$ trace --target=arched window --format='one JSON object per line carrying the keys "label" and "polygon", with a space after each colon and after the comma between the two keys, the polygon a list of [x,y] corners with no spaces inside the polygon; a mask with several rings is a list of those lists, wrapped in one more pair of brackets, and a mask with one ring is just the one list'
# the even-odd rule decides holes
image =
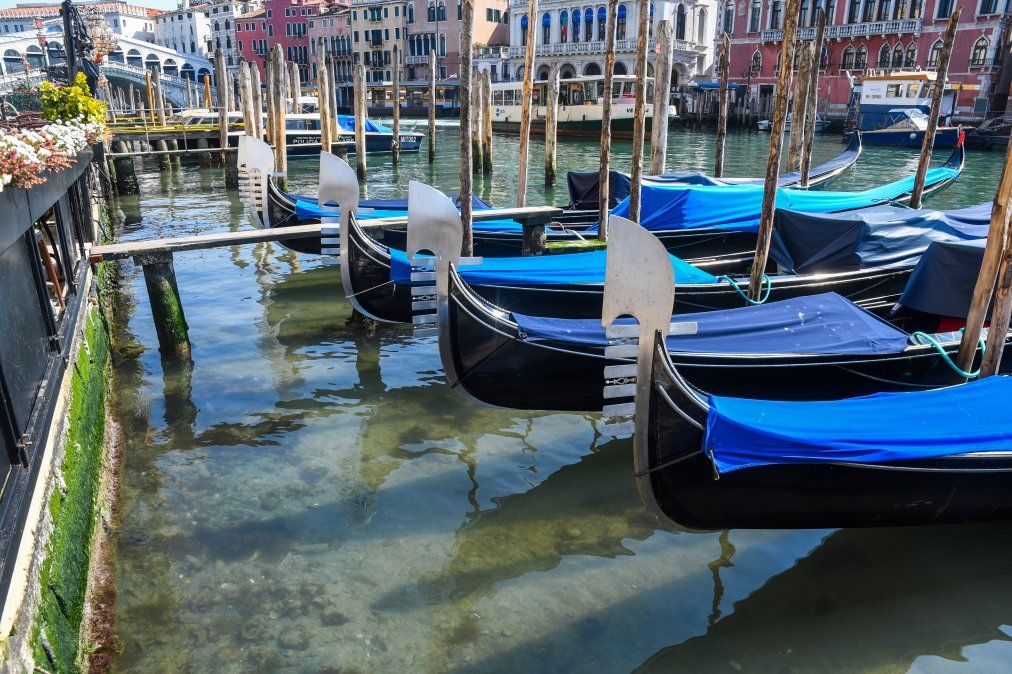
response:
{"label": "arched window", "polygon": [[446,12],[445,3],[440,2],[437,7],[437,21],[446,21]]}
{"label": "arched window", "polygon": [[439,35],[439,56],[446,56],[446,38],[444,34]]}
{"label": "arched window", "polygon": [[878,67],[883,68],[888,68],[890,64],[891,50],[888,45],[883,45],[880,50],[877,63]]}
{"label": "arched window", "polygon": [[622,40],[626,39],[627,10],[625,5],[623,4],[618,7],[617,12],[616,35],[616,40]]}
{"label": "arched window", "polygon": [[906,49],[905,60],[905,67],[909,68],[913,68],[916,64],[916,53],[917,55],[916,46],[914,43],[910,43]]}
{"label": "arched window", "polygon": [[[594,41],[593,27],[594,17],[594,10],[587,8],[584,13],[585,33],[585,39],[588,43]],[[597,37],[600,39],[601,35]]]}
{"label": "arched window", "polygon": [[675,38],[679,40],[685,40],[685,35],[686,11],[683,4],[679,3],[676,11],[675,34]]}
{"label": "arched window", "polygon": [[985,65],[987,52],[989,44],[987,40],[982,37],[976,41],[973,47],[970,62],[971,66],[977,67]]}
{"label": "arched window", "polygon": [[892,57],[892,67],[897,68],[903,67],[904,61],[904,55],[905,55],[903,47],[900,45],[896,45]]}
{"label": "arched window", "polygon": [[581,13],[579,9],[577,9],[572,11],[572,43],[580,43]]}
{"label": "arched window", "polygon": [[697,17],[696,36],[696,42],[700,44],[704,44],[708,41],[706,39],[707,33],[707,21],[708,15],[705,8],[701,8]]}
{"label": "arched window", "polygon": [[793,58],[793,63],[792,68],[796,73],[799,69],[800,64],[800,60],[802,49],[800,48],[795,48]]}
{"label": "arched window", "polygon": [[884,21],[889,20],[890,16],[891,4],[891,0],[880,0],[878,11],[877,20],[880,21]]}
{"label": "arched window", "polygon": [[751,6],[748,31],[752,33],[759,32],[760,28],[762,0],[752,0]]}
{"label": "arched window", "polygon": [[799,13],[798,26],[801,27],[805,26],[808,22],[808,20],[810,5],[809,0],[802,0],[801,3]]}
{"label": "arched window", "polygon": [[604,7],[600,7],[597,12],[598,26],[598,40],[601,41],[605,40],[606,32],[607,11]]}
{"label": "arched window", "polygon": [[624,63],[620,62],[615,62],[613,69],[613,75],[626,75],[628,72],[626,67]]}
{"label": "arched window", "polygon": [[218,22],[216,20],[214,23],[214,32],[218,32],[220,31],[220,27]]}
{"label": "arched window", "polygon": [[551,13],[545,12],[542,18],[542,44],[546,45],[551,44]]}
{"label": "arched window", "polygon": [[407,23],[414,23],[414,7],[412,3],[407,6]]}
{"label": "arched window", "polygon": [[855,57],[854,68],[856,70],[864,70],[867,66],[867,46],[861,45],[857,50]]}
{"label": "arched window", "polygon": [[224,21],[224,30],[229,32],[230,28],[230,22],[227,18]]}
{"label": "arched window", "polygon": [[863,17],[863,22],[870,22],[874,20],[876,3],[875,0],[865,0],[864,10]]}
{"label": "arched window", "polygon": [[526,46],[527,42],[528,32],[528,19],[526,15],[523,15],[520,20],[521,42],[521,46]]}
{"label": "arched window", "polygon": [[434,22],[436,19],[436,12],[434,3],[429,3],[427,7],[427,20],[430,22]]}
{"label": "arched window", "polygon": [[758,49],[752,55],[750,68],[752,76],[757,76],[761,73],[762,67],[762,56]]}
{"label": "arched window", "polygon": [[[774,30],[782,29],[783,9],[783,2],[780,0],[774,0],[771,6],[769,26],[769,29]],[[725,25],[726,23],[727,10],[725,8]],[[733,4],[731,7],[731,13],[733,17]],[[724,31],[729,32],[725,26]]]}
{"label": "arched window", "polygon": [[[722,31],[731,35],[733,31],[734,7],[734,2],[731,0],[727,0],[724,5],[722,16]],[[775,2],[774,5],[780,5],[783,3]]]}
{"label": "arched window", "polygon": [[560,42],[564,44],[568,42],[568,11],[564,10],[560,14]]}
{"label": "arched window", "polygon": [[938,66],[939,64],[943,43],[939,40],[934,43],[930,49],[927,64],[929,68]]}
{"label": "arched window", "polygon": [[855,51],[853,47],[848,46],[842,53],[841,62],[841,70],[850,70],[854,68],[855,55]]}

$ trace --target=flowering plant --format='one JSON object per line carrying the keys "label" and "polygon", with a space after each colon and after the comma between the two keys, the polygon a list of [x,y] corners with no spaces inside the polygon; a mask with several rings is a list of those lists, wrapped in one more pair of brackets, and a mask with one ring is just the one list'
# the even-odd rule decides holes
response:
{"label": "flowering plant", "polygon": [[63,171],[73,165],[78,154],[88,146],[101,140],[105,132],[105,123],[78,119],[73,121],[52,123],[36,128],[26,129],[8,128],[0,136],[0,192],[8,183],[19,189],[28,189],[44,182],[43,173]]}

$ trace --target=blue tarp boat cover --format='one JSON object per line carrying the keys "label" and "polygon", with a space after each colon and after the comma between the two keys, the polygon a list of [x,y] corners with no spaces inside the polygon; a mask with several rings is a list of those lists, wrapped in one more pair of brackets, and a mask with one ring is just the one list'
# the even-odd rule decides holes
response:
{"label": "blue tarp boat cover", "polygon": [[[754,232],[758,230],[764,186],[749,184],[718,186],[696,186],[643,184],[640,223],[650,231],[663,231],[699,229],[711,229]],[[847,211],[886,203],[902,196],[912,189],[914,178],[910,177],[875,188],[858,192],[842,192],[778,188],[776,202],[776,207],[810,213],[826,213]],[[959,171],[955,168],[945,166],[928,171],[925,186],[958,177]],[[611,210],[612,214],[627,217],[629,212],[628,197]]]}
{"label": "blue tarp boat cover", "polygon": [[[299,195],[288,195],[294,199],[296,204],[295,213],[298,219],[316,218],[336,215],[332,212],[325,212],[318,204],[315,198]],[[392,217],[403,216],[407,209],[407,199],[376,199],[374,200],[361,200],[359,206],[361,208],[371,208],[377,210],[398,212]],[[494,208],[476,196],[472,196],[472,210],[488,210]],[[459,206],[459,195],[452,195],[453,202]],[[390,217],[372,214],[367,217]],[[361,217],[365,217],[364,213]]]}
{"label": "blue tarp boat cover", "polygon": [[[677,315],[672,321],[697,323],[697,334],[668,336],[667,347],[673,352],[719,354],[783,354],[868,355],[901,353],[909,344],[909,335],[835,293],[825,293],[749,307]],[[622,343],[626,340],[607,340],[599,319],[556,319],[529,316],[513,313],[524,340],[534,342],[550,341],[598,347]],[[617,323],[631,323],[632,319],[621,319]]]}
{"label": "blue tarp boat cover", "polygon": [[[392,129],[372,120],[366,118],[365,123],[367,132],[371,132],[387,134],[392,134]],[[337,115],[338,124],[349,132],[355,131],[355,117],[352,115]]]}
{"label": "blue tarp boat cover", "polygon": [[785,270],[801,274],[848,271],[876,267],[913,266],[933,241],[963,241],[986,237],[991,215],[991,204],[987,203],[964,209],[948,211],[914,210],[893,206],[880,206],[853,212],[830,214],[805,213],[789,210],[779,210],[776,214],[770,256]]}
{"label": "blue tarp boat cover", "polygon": [[930,245],[913,271],[901,296],[898,303],[911,309],[944,316],[966,318],[969,312],[972,296],[980,270],[987,239],[977,239],[970,241],[935,242]]}
{"label": "blue tarp boat cover", "polygon": [[[525,257],[485,258],[482,263],[475,265],[461,265],[459,269],[462,279],[471,284],[492,284],[525,286],[544,285],[603,285],[605,277],[606,250],[593,252]],[[717,283],[717,278],[676,257],[669,255],[677,283],[684,284]],[[391,280],[397,283],[410,283],[411,266],[404,251],[389,249],[392,259]]]}
{"label": "blue tarp boat cover", "polygon": [[974,452],[1002,452],[1012,449],[1012,422],[1008,414],[1008,401],[1012,395],[1012,377],[994,376],[965,384],[936,390],[880,394],[838,401],[800,402],[768,401],[711,396],[706,430],[703,442],[704,451],[712,452],[715,465],[720,473],[758,466],[837,462],[884,464],[959,455]]}

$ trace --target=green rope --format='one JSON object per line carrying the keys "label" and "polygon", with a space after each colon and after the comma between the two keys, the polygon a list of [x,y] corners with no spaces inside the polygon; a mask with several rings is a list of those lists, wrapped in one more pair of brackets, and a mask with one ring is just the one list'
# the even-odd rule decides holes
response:
{"label": "green rope", "polygon": [[[980,368],[972,372],[965,372],[954,363],[944,348],[937,340],[934,336],[920,331],[916,331],[910,335],[917,345],[930,344],[942,357],[945,362],[956,374],[965,379],[970,379],[978,377],[980,373]],[[983,356],[985,349],[985,341],[983,337],[979,337],[979,348]],[[959,331],[961,335],[965,332],[965,327]]]}
{"label": "green rope", "polygon": [[746,293],[742,291],[738,284],[729,276],[725,275],[720,276],[719,278],[728,282],[739,295],[743,298],[751,305],[761,305],[767,301],[771,292],[771,280],[769,276],[763,273],[763,282],[765,286],[765,291],[761,298],[757,301],[750,298]]}

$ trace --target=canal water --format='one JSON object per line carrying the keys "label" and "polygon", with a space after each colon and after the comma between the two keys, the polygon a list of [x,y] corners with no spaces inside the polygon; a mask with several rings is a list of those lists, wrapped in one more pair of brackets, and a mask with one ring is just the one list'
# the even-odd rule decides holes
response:
{"label": "canal water", "polygon": [[[409,329],[358,321],[342,294],[336,261],[292,254],[275,243],[177,254],[175,264],[193,347],[192,368],[162,365],[140,270],[123,263],[117,289],[107,299],[115,309],[116,383],[112,399],[125,439],[117,552],[116,618],[123,651],[113,663],[116,671],[485,672],[995,671],[1012,659],[1012,525],[887,530],[747,531],[683,534],[661,531],[642,509],[631,476],[631,444],[602,435],[599,415],[531,413],[478,407],[446,387],[434,339],[413,336]],[[151,164],[140,176],[141,195],[122,199],[121,240],[232,230],[248,226],[236,194],[222,189],[220,172],[190,166],[160,173]],[[402,196],[413,178],[453,192],[458,188],[457,130],[440,128],[437,164],[411,154],[395,169],[386,157],[370,156],[369,197]],[[965,206],[992,198],[1002,155],[972,154],[962,179],[929,203],[939,207]],[[866,188],[913,173],[916,152],[871,148],[834,189]],[[476,181],[476,192],[496,205],[513,204],[517,169],[516,138],[496,135],[494,177]],[[713,135],[680,129],[670,135],[670,170],[708,169],[712,165]],[[758,176],[763,172],[769,136],[732,133],[728,142],[727,175]],[[566,140],[558,148],[562,169],[594,169],[596,143]],[[546,194],[541,188],[542,143],[532,142],[531,203],[565,203],[565,187]],[[293,189],[315,194],[316,160],[290,161]],[[837,154],[842,146],[836,137],[816,140],[815,163]],[[615,164],[627,169],[630,145],[615,143]]]}

